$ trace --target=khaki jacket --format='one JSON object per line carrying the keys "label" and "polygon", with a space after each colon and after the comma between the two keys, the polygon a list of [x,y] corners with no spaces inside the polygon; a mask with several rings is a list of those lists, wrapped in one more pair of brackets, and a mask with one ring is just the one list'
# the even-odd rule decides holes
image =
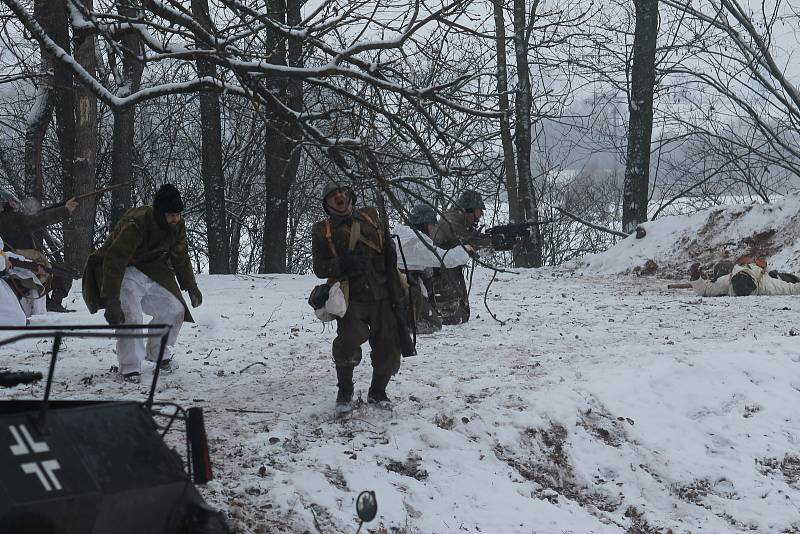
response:
{"label": "khaki jacket", "polygon": [[460,210],[453,210],[444,213],[442,220],[435,226],[432,236],[435,245],[444,249],[451,249],[461,245],[469,244],[476,249],[485,248],[491,246],[491,238],[480,233],[475,227],[474,215]]}
{"label": "khaki jacket", "polygon": [[[354,209],[350,217],[333,217],[317,222],[312,228],[312,245],[313,271],[320,278],[336,280],[348,280],[349,300],[368,301],[386,299],[389,295],[383,253],[383,228],[376,209],[372,207]],[[364,274],[350,278],[345,277],[340,267],[341,256],[349,253],[363,255],[369,258],[369,264]],[[354,224],[358,226],[359,237],[350,253],[351,232],[354,228]],[[329,220],[330,236],[328,237],[328,224]]]}
{"label": "khaki jacket", "polygon": [[129,266],[135,267],[168,290],[184,304],[184,321],[194,322],[181,292],[197,286],[189,255],[185,225],[183,219],[172,229],[165,228],[158,224],[152,205],[129,209],[116,226],[104,244],[89,257],[83,279],[83,297],[91,314],[105,307],[106,299],[119,296],[125,269]]}

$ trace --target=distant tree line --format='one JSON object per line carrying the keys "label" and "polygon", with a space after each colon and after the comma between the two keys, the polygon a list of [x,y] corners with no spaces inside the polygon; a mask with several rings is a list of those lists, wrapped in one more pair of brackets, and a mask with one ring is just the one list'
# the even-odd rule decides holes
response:
{"label": "distant tree line", "polygon": [[435,4],[378,0],[324,1],[309,8],[299,0],[0,0],[0,185],[44,205],[110,185],[121,185],[111,193],[83,203],[69,223],[45,236],[49,254],[79,269],[126,209],[149,201],[160,183],[174,182],[185,192],[187,225],[197,269],[217,273],[307,272],[310,266],[309,228],[322,215],[319,192],[328,179],[353,183],[363,204],[382,194],[390,201],[392,219],[401,220],[414,202],[429,202],[440,214],[464,188],[478,189],[489,200],[491,223],[533,221],[532,232],[514,251],[491,258],[496,264],[529,267],[557,264],[604,249],[649,219],[674,211],[699,209],[734,198],[767,202],[793,188],[800,173],[797,125],[800,121],[800,93],[785,70],[790,53],[774,36],[798,29],[798,16],[787,1],[777,0],[757,13],[732,0],[616,0],[599,4],[577,0],[554,3],[539,0],[445,1]]}

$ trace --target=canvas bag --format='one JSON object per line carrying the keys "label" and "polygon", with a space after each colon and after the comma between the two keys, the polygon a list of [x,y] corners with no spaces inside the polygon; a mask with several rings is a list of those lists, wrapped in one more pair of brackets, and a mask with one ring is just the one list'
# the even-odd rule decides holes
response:
{"label": "canvas bag", "polygon": [[315,309],[315,314],[317,318],[324,322],[332,321],[338,317],[342,317],[346,314],[347,308],[347,303],[340,283],[336,282],[329,288],[328,297],[323,306]]}

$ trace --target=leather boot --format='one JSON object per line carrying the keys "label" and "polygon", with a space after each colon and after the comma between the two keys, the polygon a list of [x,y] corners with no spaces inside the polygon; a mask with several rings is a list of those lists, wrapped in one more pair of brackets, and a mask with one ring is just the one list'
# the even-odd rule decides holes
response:
{"label": "leather boot", "polygon": [[76,311],[68,309],[63,306],[62,301],[67,295],[63,290],[58,289],[54,289],[51,294],[46,300],[46,310],[56,312],[62,313],[66,313]]}
{"label": "leather boot", "polygon": [[386,388],[392,375],[378,375],[373,371],[372,381],[368,393],[368,404],[374,404],[383,409],[391,409],[392,405],[390,400],[386,394]]}
{"label": "leather boot", "polygon": [[336,366],[337,378],[338,394],[337,392],[335,411],[340,414],[349,412],[352,410],[353,382],[353,367],[340,367]]}

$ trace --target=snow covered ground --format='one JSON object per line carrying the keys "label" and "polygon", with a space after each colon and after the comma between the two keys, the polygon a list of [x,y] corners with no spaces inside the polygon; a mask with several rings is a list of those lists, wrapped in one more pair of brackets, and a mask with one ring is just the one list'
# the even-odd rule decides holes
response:
{"label": "snow covered ground", "polygon": [[[316,279],[297,276],[200,277],[206,300],[179,338],[180,369],[164,378],[156,398],[204,407],[217,477],[204,492],[210,501],[227,511],[240,532],[356,532],[354,498],[363,488],[377,491],[380,516],[368,526],[372,532],[457,532],[525,533],[648,532],[800,532],[800,363],[798,303],[791,297],[698,299],[686,290],[667,290],[662,280],[539,270],[500,275],[488,291],[488,305],[505,324],[495,322],[481,304],[483,294],[472,293],[474,320],[419,339],[419,356],[407,359],[389,390],[397,405],[391,414],[364,405],[342,423],[332,417],[335,377],[329,354],[333,332],[321,328],[304,301]],[[147,387],[119,383],[108,370],[115,362],[111,341],[71,340],[65,346],[54,392],[56,398],[142,398]],[[1,365],[26,370],[46,370],[48,344],[30,344],[0,353]],[[101,321],[83,310],[75,314],[38,316],[35,323]],[[41,395],[41,384],[0,391],[1,397]],[[356,369],[357,389],[366,397],[370,368],[365,364]],[[484,289],[489,280],[485,272],[477,272],[475,289]]]}
{"label": "snow covered ground", "polygon": [[[335,375],[329,352],[334,333],[317,321],[305,300],[317,280],[309,276],[199,276],[206,301],[179,336],[177,352],[181,368],[162,379],[156,399],[204,407],[216,477],[203,491],[210,503],[226,511],[238,532],[354,533],[357,528],[354,499],[362,489],[376,491],[379,517],[361,530],[376,533],[535,533],[800,532],[800,336],[800,305],[794,297],[698,298],[688,290],[668,290],[664,279],[616,275],[652,254],[626,251],[627,239],[603,258],[589,258],[579,271],[543,269],[500,275],[488,289],[487,305],[502,323],[493,319],[482,304],[491,273],[479,268],[472,285],[473,320],[419,339],[419,355],[406,360],[387,392],[396,401],[393,413],[362,405],[345,421],[334,420]],[[146,367],[143,385],[122,384],[108,369],[117,362],[110,340],[67,340],[58,366],[53,398],[143,398],[153,366]],[[0,350],[0,367],[46,371],[48,343],[32,342]],[[646,245],[658,250],[674,250],[689,222],[650,223]],[[102,322],[102,315],[88,315],[77,292],[68,299],[78,314],[36,316],[35,324]],[[0,390],[0,398],[41,396],[42,384]],[[356,393],[366,397],[371,368],[366,360],[356,371]]]}

